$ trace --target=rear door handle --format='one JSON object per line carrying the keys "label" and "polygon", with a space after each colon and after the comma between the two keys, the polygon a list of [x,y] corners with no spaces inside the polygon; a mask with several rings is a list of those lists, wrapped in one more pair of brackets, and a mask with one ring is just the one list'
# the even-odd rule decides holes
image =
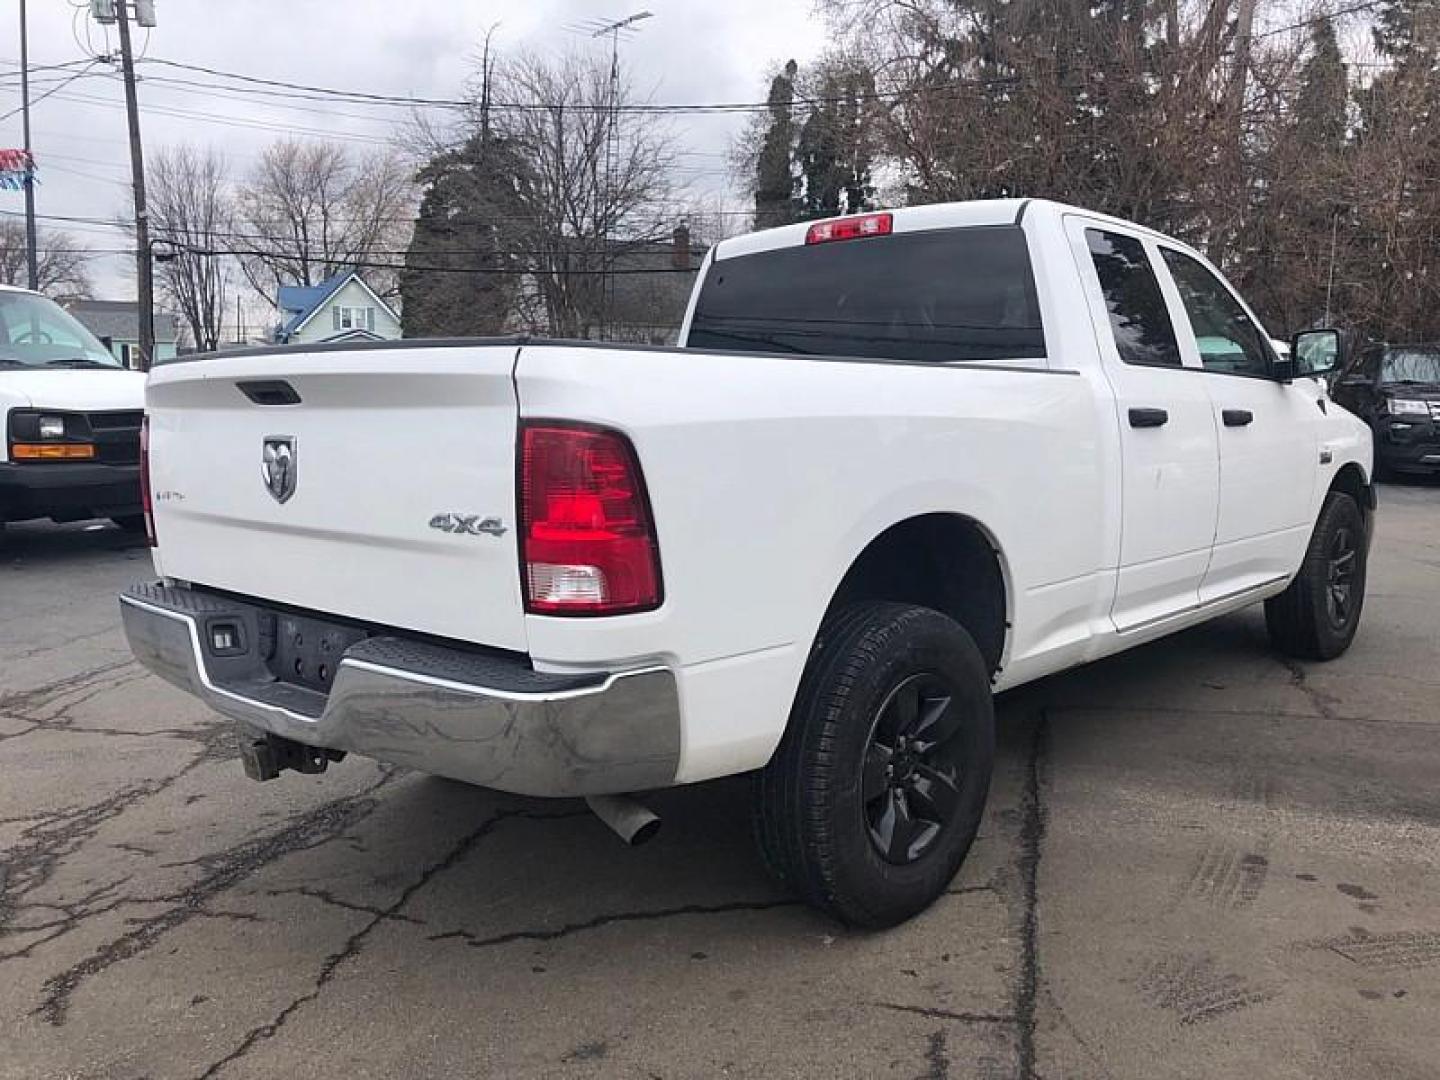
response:
{"label": "rear door handle", "polygon": [[1222,414],[1224,425],[1231,427],[1239,427],[1249,425],[1254,419],[1252,411],[1240,409],[1223,409]]}
{"label": "rear door handle", "polygon": [[1157,408],[1129,408],[1128,415],[1130,426],[1137,428],[1153,428],[1165,425],[1168,421],[1168,413],[1165,409]]}

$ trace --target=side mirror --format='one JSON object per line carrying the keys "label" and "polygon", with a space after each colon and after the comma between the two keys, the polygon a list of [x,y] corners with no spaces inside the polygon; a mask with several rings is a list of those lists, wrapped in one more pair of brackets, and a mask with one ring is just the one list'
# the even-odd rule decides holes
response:
{"label": "side mirror", "polygon": [[1332,372],[1339,366],[1340,354],[1340,332],[1334,328],[1301,331],[1293,336],[1291,344],[1291,377],[1321,376]]}

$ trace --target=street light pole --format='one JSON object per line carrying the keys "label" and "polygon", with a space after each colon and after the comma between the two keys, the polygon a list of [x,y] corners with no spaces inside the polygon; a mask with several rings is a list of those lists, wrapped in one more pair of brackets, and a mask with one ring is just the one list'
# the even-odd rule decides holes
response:
{"label": "street light pole", "polygon": [[27,242],[27,280],[29,289],[37,290],[39,286],[37,232],[35,215],[33,162],[31,140],[29,83],[28,76],[28,53],[27,8],[26,0],[20,0],[19,8],[20,28],[20,63],[21,69],[23,144],[26,159],[24,175],[22,179],[24,193],[26,238]]}
{"label": "street light pole", "polygon": [[140,370],[148,371],[152,363],[154,351],[153,272],[149,235],[143,156],[139,125],[138,106],[130,32],[130,13],[128,9],[136,0],[117,0],[116,11],[121,51],[131,162],[134,205],[137,269],[137,312],[139,334]]}

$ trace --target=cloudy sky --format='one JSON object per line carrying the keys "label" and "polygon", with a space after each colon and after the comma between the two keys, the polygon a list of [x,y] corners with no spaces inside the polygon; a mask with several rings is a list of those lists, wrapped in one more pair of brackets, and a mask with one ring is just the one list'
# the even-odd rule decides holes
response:
{"label": "cloudy sky", "polygon": [[[147,56],[291,82],[387,94],[447,98],[459,96],[487,26],[499,23],[494,41],[501,51],[529,50],[552,55],[583,49],[609,50],[566,27],[600,18],[619,18],[647,8],[654,15],[620,44],[640,95],[665,103],[763,100],[766,69],[786,58],[808,59],[823,48],[823,27],[811,0],[603,0],[349,0],[343,3],[314,0],[156,0],[158,25],[135,42]],[[129,171],[122,89],[111,69],[99,64],[96,73],[57,89],[58,80],[76,70],[36,72],[32,77],[32,141],[42,178],[36,194],[39,215],[111,219],[130,214]],[[345,104],[282,103],[152,82],[141,84],[142,132],[147,149],[185,141],[221,147],[237,174],[249,167],[267,142],[283,135],[336,138],[363,150],[386,140],[398,111]],[[31,69],[119,49],[117,35],[91,22],[81,0],[28,0]],[[724,151],[742,116],[684,117],[675,127],[686,152],[684,174],[698,194],[734,196],[725,170]],[[125,245],[121,233],[101,225],[42,220],[42,227],[68,228],[84,247],[95,250],[94,279],[103,297],[133,296],[133,273],[122,258],[99,253]],[[18,2],[0,4],[0,115],[19,107]],[[21,146],[19,113],[0,122],[0,146]],[[0,190],[0,208],[6,215],[24,210],[20,193]],[[211,77],[149,67],[154,73],[212,82]]]}

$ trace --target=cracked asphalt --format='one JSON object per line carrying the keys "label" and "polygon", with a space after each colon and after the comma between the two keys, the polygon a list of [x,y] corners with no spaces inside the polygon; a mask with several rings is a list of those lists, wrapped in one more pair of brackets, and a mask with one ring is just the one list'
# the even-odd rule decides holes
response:
{"label": "cracked asphalt", "polygon": [[226,724],[129,661],[112,596],[150,573],[148,553],[111,528],[13,526],[0,553],[0,1078],[523,1077],[1440,1077],[1440,484],[1384,487],[1364,623],[1352,652],[1328,666],[1283,662],[1267,649],[1260,612],[1249,611],[1003,698],[998,769],[982,836],[949,894],[920,919],[887,934],[852,934],[799,906],[767,882],[750,850],[743,780],[656,795],[666,826],[650,846],[628,851],[577,803],[518,799],[351,759],[323,774],[255,785],[243,777]]}

